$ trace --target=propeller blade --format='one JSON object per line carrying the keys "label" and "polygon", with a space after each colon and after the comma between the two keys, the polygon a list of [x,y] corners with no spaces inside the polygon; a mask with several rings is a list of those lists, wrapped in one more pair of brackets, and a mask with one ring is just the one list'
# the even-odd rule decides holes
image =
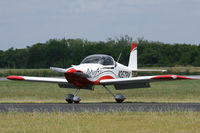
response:
{"label": "propeller blade", "polygon": [[64,69],[56,67],[50,67],[50,69],[56,72],[65,73],[66,73],[66,69]]}

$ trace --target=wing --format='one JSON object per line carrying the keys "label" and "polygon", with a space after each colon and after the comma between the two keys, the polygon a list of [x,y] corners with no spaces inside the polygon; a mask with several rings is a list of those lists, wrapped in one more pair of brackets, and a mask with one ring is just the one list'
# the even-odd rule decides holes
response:
{"label": "wing", "polygon": [[68,83],[68,81],[66,79],[62,78],[51,78],[47,77],[49,78],[45,77],[37,77],[23,76],[8,76],[7,79],[12,80],[28,81],[39,82],[55,83],[61,84],[64,83]]}
{"label": "wing", "polygon": [[129,78],[112,79],[102,80],[100,82],[101,85],[114,85],[117,90],[124,89],[128,89],[141,88],[150,87],[150,82],[162,81],[171,80],[189,79],[193,79],[192,78],[176,75],[162,75],[158,76],[145,76]]}

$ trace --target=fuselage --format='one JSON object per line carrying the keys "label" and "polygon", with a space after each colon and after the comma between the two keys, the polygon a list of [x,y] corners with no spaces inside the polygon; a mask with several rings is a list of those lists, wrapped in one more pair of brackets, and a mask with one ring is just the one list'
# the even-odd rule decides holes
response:
{"label": "fuselage", "polygon": [[[114,61],[113,57],[110,64],[108,61],[107,64],[97,62],[93,61],[86,61],[85,63],[83,59],[83,62],[79,65],[73,66],[67,69],[65,74],[65,78],[66,78],[68,82],[73,84],[79,88],[87,87],[89,85],[99,85],[100,80],[108,79],[125,78],[129,78],[134,76],[132,69],[126,66]],[[95,56],[102,56],[102,58],[104,57],[111,58],[110,56],[106,55],[92,55]],[[87,59],[87,57],[85,58]]]}

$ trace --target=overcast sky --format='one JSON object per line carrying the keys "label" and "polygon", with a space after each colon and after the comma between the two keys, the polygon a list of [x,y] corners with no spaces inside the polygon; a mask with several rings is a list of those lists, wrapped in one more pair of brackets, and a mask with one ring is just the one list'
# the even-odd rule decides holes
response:
{"label": "overcast sky", "polygon": [[121,36],[126,34],[136,39],[139,37],[143,37],[148,40],[159,41],[167,43],[183,43],[200,44],[200,0],[0,0],[0,49],[5,50],[11,47],[18,48],[24,48],[28,45],[32,45],[39,42],[45,42],[52,38],[56,38],[60,39],[64,38],[78,38],[87,39],[91,41],[104,41],[110,37],[112,38]]}

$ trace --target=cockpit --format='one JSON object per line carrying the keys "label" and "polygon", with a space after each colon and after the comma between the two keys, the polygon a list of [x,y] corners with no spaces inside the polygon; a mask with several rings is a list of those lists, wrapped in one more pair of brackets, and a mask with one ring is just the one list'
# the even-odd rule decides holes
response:
{"label": "cockpit", "polygon": [[95,64],[110,65],[114,65],[115,61],[114,60],[111,56],[102,54],[94,54],[96,55],[91,55],[87,57],[84,59],[83,60],[81,63],[82,64],[87,64],[88,63]]}

